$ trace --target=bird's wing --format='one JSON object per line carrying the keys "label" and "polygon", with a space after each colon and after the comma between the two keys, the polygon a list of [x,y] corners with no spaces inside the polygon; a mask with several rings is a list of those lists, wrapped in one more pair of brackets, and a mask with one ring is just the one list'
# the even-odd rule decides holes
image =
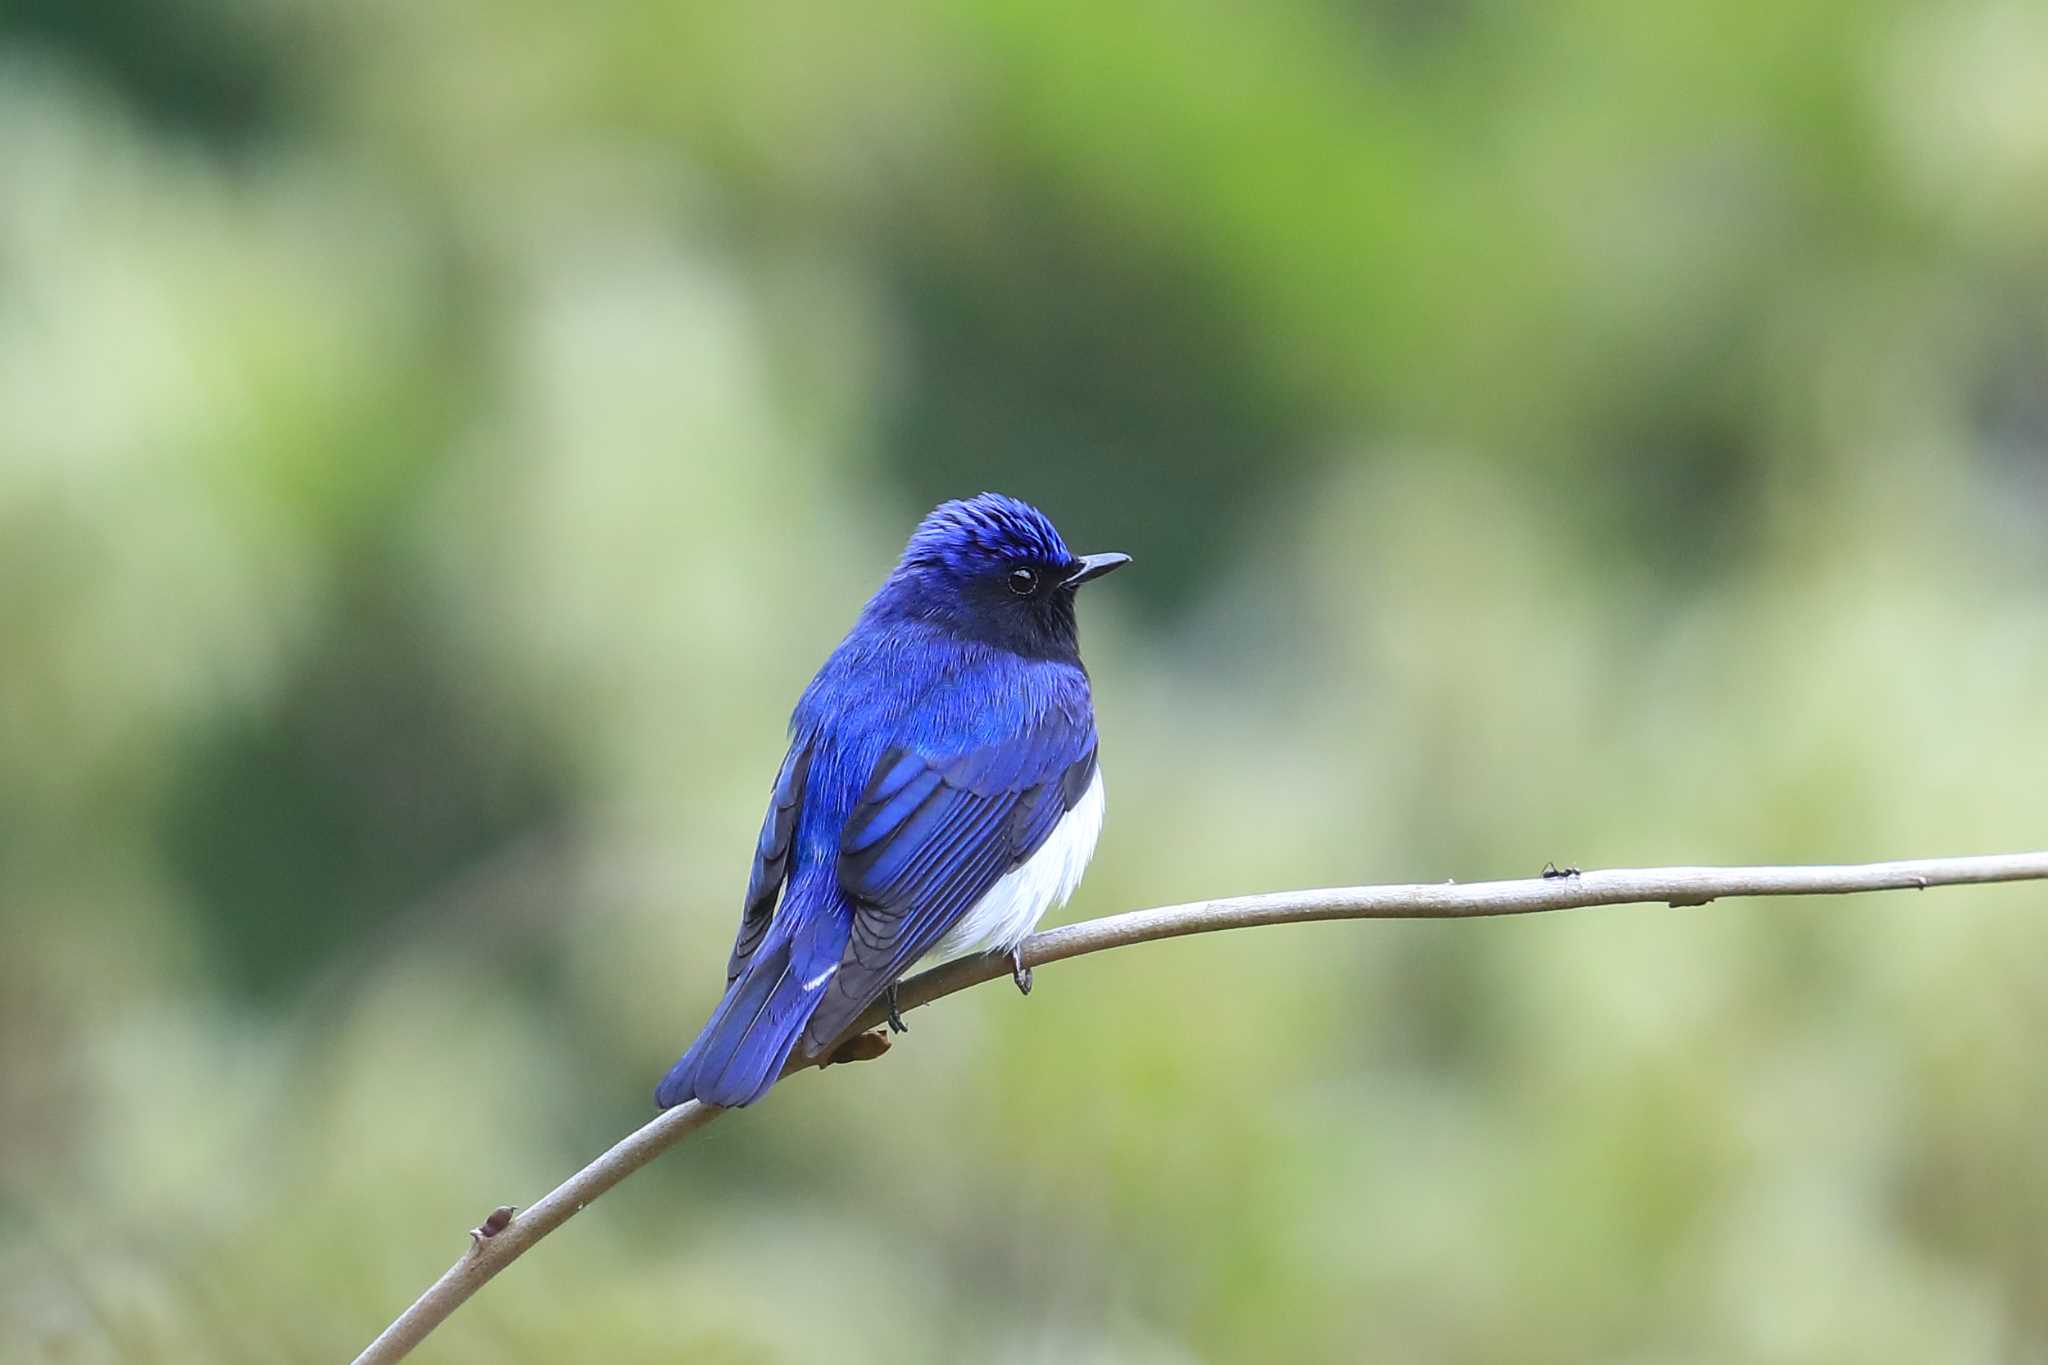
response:
{"label": "bird's wing", "polygon": [[839,1035],[1007,873],[1032,855],[1085,792],[1096,768],[1096,737],[1091,718],[1054,707],[1014,737],[955,754],[902,746],[885,751],[843,829],[838,860],[839,884],[854,909],[850,938],[831,985],[808,1024],[804,1040],[813,1055]]}
{"label": "bird's wing", "polygon": [[787,873],[798,811],[801,804],[813,752],[811,737],[800,733],[793,742],[779,772],[757,844],[738,933],[728,967],[728,983],[736,979],[761,942],[774,914]]}

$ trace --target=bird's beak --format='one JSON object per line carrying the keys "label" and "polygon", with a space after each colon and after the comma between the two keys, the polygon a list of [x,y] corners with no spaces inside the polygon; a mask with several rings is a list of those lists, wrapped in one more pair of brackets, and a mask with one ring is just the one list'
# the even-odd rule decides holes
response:
{"label": "bird's beak", "polygon": [[1063,581],[1062,586],[1071,588],[1109,573],[1130,563],[1132,558],[1126,554],[1110,552],[1083,556],[1078,562],[1078,568]]}

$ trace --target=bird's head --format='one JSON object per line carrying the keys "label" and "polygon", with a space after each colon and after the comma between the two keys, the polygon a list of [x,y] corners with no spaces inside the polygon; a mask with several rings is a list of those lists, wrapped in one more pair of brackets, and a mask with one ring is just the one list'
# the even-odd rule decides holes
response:
{"label": "bird's head", "polygon": [[1028,503],[986,491],[974,498],[944,502],[927,515],[911,536],[903,556],[880,597],[918,617],[944,624],[957,634],[995,644],[1030,657],[1077,657],[1074,593],[1081,584],[1129,563],[1129,556],[1115,553],[1074,556],[1048,518]]}

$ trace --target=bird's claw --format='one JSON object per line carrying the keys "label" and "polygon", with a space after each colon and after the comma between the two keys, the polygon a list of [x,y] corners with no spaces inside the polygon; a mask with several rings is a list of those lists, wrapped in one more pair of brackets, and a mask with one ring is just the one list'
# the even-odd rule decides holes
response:
{"label": "bird's claw", "polygon": [[885,1002],[887,1011],[886,1020],[891,1033],[905,1033],[909,1030],[901,1015],[898,1002],[898,985],[892,982],[885,994]]}
{"label": "bird's claw", "polygon": [[1541,874],[1542,879],[1574,878],[1581,875],[1581,869],[1575,865],[1568,865],[1561,867],[1553,862],[1547,862]]}
{"label": "bird's claw", "polygon": [[1020,994],[1029,996],[1033,985],[1033,970],[1022,963],[1021,946],[1011,951],[1010,956],[1013,980]]}

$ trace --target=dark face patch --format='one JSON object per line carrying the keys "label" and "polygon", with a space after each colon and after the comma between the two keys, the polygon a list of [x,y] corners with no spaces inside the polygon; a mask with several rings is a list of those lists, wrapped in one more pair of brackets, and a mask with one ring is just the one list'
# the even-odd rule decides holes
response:
{"label": "dark face patch", "polygon": [[[1000,494],[986,493],[941,505],[923,520],[911,537],[898,568],[879,598],[888,608],[943,627],[955,635],[996,646],[1026,657],[1079,661],[1073,593],[1086,565],[1072,554],[1048,518],[1028,504]],[[1122,563],[1122,555],[1102,557]]]}

